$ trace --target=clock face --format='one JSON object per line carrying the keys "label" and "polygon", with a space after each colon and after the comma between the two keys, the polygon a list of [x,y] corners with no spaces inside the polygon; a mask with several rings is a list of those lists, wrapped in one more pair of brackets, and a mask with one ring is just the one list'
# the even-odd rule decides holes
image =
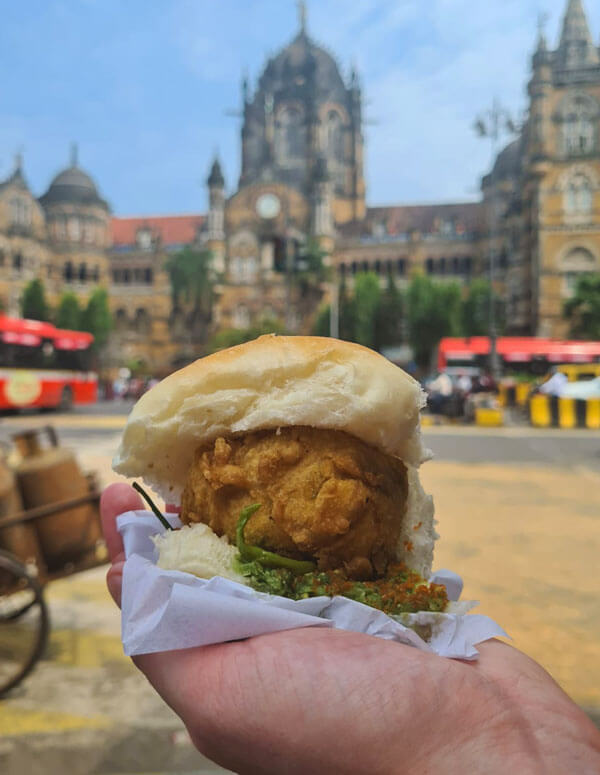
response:
{"label": "clock face", "polygon": [[256,203],[256,211],[261,218],[268,219],[272,219],[278,216],[282,207],[279,199],[275,194],[267,193],[259,197]]}

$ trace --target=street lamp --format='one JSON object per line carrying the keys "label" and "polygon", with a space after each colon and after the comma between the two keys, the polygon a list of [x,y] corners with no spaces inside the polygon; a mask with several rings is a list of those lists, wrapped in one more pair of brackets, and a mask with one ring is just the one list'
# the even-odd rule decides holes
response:
{"label": "street lamp", "polygon": [[474,128],[478,137],[490,139],[492,156],[491,163],[491,202],[489,212],[489,282],[490,286],[489,305],[489,336],[490,342],[489,367],[493,377],[498,378],[500,371],[497,350],[497,329],[494,291],[495,271],[495,246],[498,222],[498,199],[495,184],[495,165],[503,136],[517,134],[519,130],[509,113],[499,102],[495,97],[491,108],[483,112],[475,121]]}

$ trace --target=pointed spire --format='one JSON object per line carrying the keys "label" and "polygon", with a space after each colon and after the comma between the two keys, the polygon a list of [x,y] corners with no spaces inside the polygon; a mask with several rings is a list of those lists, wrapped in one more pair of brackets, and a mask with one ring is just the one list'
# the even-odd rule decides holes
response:
{"label": "pointed spire", "polygon": [[218,153],[215,153],[213,162],[207,182],[209,187],[224,187],[225,183],[224,177],[218,156]]}
{"label": "pointed spire", "polygon": [[297,7],[298,5],[298,10],[300,33],[302,35],[306,35],[307,15],[307,11],[306,4],[305,0],[298,0]]}
{"label": "pointed spire", "polygon": [[537,52],[542,54],[548,52],[548,46],[546,37],[545,32],[545,28],[547,23],[549,19],[549,14],[546,12],[541,12],[538,16],[538,35]]}
{"label": "pointed spire", "polygon": [[78,146],[77,142],[72,142],[70,146],[70,167],[77,167],[78,163]]}
{"label": "pointed spire", "polygon": [[600,58],[592,38],[585,11],[581,0],[569,0],[563,23],[561,38],[557,55],[559,66],[565,69],[574,69],[600,64]]}

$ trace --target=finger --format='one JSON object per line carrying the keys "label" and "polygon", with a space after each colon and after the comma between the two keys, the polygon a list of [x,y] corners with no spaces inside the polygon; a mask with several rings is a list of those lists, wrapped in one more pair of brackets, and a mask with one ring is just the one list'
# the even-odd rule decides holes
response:
{"label": "finger", "polygon": [[130,486],[124,483],[117,483],[107,487],[102,495],[100,504],[102,527],[110,558],[113,563],[123,558],[123,545],[121,537],[117,530],[116,523],[116,517],[125,512],[144,508],[141,498]]}
{"label": "finger", "polygon": [[119,608],[121,607],[121,600],[122,582],[124,559],[111,565],[107,573],[106,581],[109,592]]}

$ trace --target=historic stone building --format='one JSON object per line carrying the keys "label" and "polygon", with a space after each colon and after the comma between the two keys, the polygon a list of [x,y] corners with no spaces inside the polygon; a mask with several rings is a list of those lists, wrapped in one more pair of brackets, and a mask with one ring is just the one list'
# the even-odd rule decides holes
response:
{"label": "historic stone building", "polygon": [[312,241],[326,251],[338,277],[350,283],[357,272],[370,270],[403,286],[415,272],[462,283],[489,273],[491,260],[496,287],[506,298],[509,332],[563,336],[562,305],[581,273],[600,270],[600,53],[593,41],[581,0],[568,0],[558,48],[552,52],[541,34],[532,62],[528,113],[517,137],[498,156],[492,171],[482,180],[482,202],[410,206],[368,207],[363,172],[362,92],[356,71],[345,78],[333,56],[309,37],[302,2],[299,29],[292,41],[267,63],[256,85],[242,84],[241,172],[236,187],[228,187],[216,158],[207,177],[208,210],[204,213],[169,216],[112,217],[91,178],[79,168],[76,156],[38,201],[29,191],[19,159],[12,176],[0,185],[0,296],[6,310],[16,312],[24,283],[36,275],[44,279],[54,304],[63,288],[73,289],[83,300],[96,284],[107,284],[116,325],[109,354],[115,366],[138,359],[154,372],[165,372],[197,354],[202,345],[190,338],[190,310],[174,297],[165,263],[185,246],[211,250],[216,302],[205,335],[224,328],[246,328],[264,318],[277,318],[292,332],[310,331],[317,303],[309,309],[294,279],[303,266],[303,248]]}
{"label": "historic stone building", "polygon": [[488,215],[498,220],[496,251],[505,273],[508,318],[512,332],[556,336],[566,335],[567,327],[561,316],[564,300],[573,293],[577,278],[582,273],[600,271],[600,53],[593,40],[581,0],[569,0],[558,48],[551,52],[542,32],[532,62],[532,74],[529,84],[529,112],[520,136],[501,153],[492,172],[484,181],[484,194]]}

